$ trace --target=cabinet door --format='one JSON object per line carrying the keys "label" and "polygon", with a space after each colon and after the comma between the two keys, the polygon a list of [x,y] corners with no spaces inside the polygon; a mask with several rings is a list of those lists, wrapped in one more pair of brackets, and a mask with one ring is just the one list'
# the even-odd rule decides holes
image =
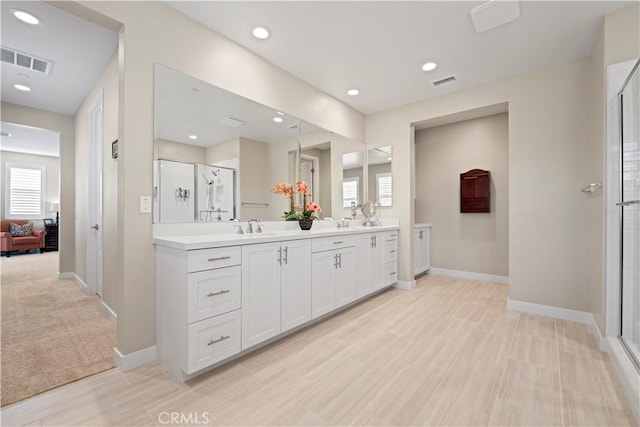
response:
{"label": "cabinet door", "polygon": [[421,273],[422,255],[421,233],[421,229],[415,229],[414,232],[414,274],[416,275]]}
{"label": "cabinet door", "polygon": [[383,234],[376,234],[372,236],[372,246],[370,250],[369,263],[369,273],[371,285],[373,290],[377,290],[383,288],[385,284],[384,266],[385,260],[385,242]]}
{"label": "cabinet door", "polygon": [[358,273],[355,278],[356,290],[356,298],[364,297],[365,296],[372,292],[372,282],[370,279],[370,270],[371,266],[369,253],[371,249],[371,235],[359,235],[356,239],[356,244],[355,269]]}
{"label": "cabinet door", "polygon": [[311,240],[297,240],[297,241],[282,242],[283,254],[283,261],[281,283],[281,331],[283,332],[311,320]]}
{"label": "cabinet door", "polygon": [[355,300],[356,296],[355,251],[355,247],[349,247],[338,250],[338,266],[336,270],[336,287],[336,307],[340,307],[349,303]]}
{"label": "cabinet door", "polygon": [[242,350],[249,348],[280,333],[281,271],[281,243],[267,243],[265,244],[247,245],[242,247]]}
{"label": "cabinet door", "polygon": [[336,295],[335,280],[337,265],[337,251],[326,251],[312,254],[312,318],[316,318],[333,310],[336,306]]}
{"label": "cabinet door", "polygon": [[423,259],[423,271],[430,270],[430,235],[431,227],[424,228],[423,239],[423,255],[422,253]]}

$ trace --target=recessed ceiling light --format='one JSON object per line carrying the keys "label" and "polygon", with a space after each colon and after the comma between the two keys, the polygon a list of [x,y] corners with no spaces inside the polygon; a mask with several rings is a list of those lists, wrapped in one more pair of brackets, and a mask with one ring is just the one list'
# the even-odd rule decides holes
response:
{"label": "recessed ceiling light", "polygon": [[277,116],[273,118],[273,121],[277,123],[282,123],[284,121],[282,117],[278,116]]}
{"label": "recessed ceiling light", "polygon": [[427,62],[422,66],[422,70],[427,71],[431,71],[437,68],[437,63],[433,62],[429,61],[431,62]]}
{"label": "recessed ceiling light", "polygon": [[390,161],[392,160],[392,157],[388,157],[387,160]]}
{"label": "recessed ceiling light", "polygon": [[194,140],[198,139],[198,136],[193,134],[192,134],[188,136],[189,139]]}
{"label": "recessed ceiling light", "polygon": [[347,91],[347,94],[351,96],[356,96],[361,92],[357,89],[351,89]]}
{"label": "recessed ceiling light", "polygon": [[31,91],[31,88],[28,86],[21,84],[14,84],[14,88],[18,90],[27,92]]}
{"label": "recessed ceiling light", "polygon": [[31,14],[27,12],[17,9],[10,9],[10,11],[16,18],[25,23],[32,25],[36,25],[40,22],[38,18]]}
{"label": "recessed ceiling light", "polygon": [[268,29],[264,27],[259,26],[254,28],[252,32],[254,36],[255,37],[259,39],[267,39],[270,35],[270,33]]}

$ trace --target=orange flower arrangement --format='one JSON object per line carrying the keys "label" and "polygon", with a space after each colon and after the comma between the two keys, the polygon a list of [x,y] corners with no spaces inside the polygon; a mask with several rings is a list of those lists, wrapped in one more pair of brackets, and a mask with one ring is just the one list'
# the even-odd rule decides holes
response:
{"label": "orange flower arrangement", "polygon": [[286,197],[290,200],[290,211],[285,211],[283,217],[286,219],[299,219],[306,218],[314,220],[317,219],[316,213],[321,212],[321,208],[318,204],[311,202],[307,203],[307,197],[311,197],[311,193],[309,188],[302,180],[297,180],[295,186],[295,193],[302,194],[303,198],[302,208],[299,212],[296,208],[293,195],[294,195],[294,186],[287,183],[276,183],[271,191],[275,194],[280,194]]}

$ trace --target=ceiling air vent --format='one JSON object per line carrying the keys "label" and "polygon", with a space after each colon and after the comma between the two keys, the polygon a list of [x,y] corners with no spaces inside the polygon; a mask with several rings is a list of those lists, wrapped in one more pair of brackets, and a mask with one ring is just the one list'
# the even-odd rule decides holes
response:
{"label": "ceiling air vent", "polygon": [[246,123],[240,120],[239,120],[232,117],[225,117],[221,119],[220,118],[220,123],[231,127],[238,127]]}
{"label": "ceiling air vent", "polygon": [[432,82],[432,83],[434,87],[438,87],[442,86],[456,82],[456,77],[453,75],[437,80]]}
{"label": "ceiling air vent", "polygon": [[27,53],[22,52],[6,47],[0,47],[0,57],[1,61],[42,73],[47,74],[51,74],[54,63],[51,61],[41,58],[36,57]]}

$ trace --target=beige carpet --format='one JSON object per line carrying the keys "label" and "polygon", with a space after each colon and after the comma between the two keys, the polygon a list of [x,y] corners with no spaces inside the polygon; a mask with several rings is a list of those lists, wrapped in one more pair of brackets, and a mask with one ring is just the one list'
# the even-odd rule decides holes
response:
{"label": "beige carpet", "polygon": [[36,253],[0,258],[1,280],[0,292],[1,306],[0,394],[2,406],[30,397],[56,387],[114,367],[112,357],[112,349],[115,345],[115,325],[101,313],[99,297],[86,295],[72,280],[56,280],[58,252]]}

